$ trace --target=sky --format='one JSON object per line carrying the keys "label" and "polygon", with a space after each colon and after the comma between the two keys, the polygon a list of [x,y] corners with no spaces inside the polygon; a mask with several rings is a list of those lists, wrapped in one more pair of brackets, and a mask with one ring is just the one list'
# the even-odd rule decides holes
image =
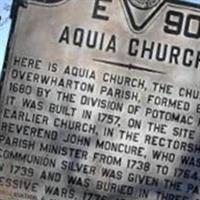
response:
{"label": "sky", "polygon": [[3,64],[3,63],[5,52],[8,36],[9,35],[10,23],[9,14],[10,6],[12,2],[12,0],[0,0],[0,14],[1,18],[0,23],[0,72]]}
{"label": "sky", "polygon": [[[0,21],[0,73],[1,71],[5,54],[5,51],[8,38],[10,26],[11,23],[9,17],[9,8],[12,2],[12,0],[0,0],[0,16],[2,17]],[[199,4],[200,4],[200,0],[183,0],[181,1],[193,2]],[[178,1],[180,1],[180,0],[176,0]]]}

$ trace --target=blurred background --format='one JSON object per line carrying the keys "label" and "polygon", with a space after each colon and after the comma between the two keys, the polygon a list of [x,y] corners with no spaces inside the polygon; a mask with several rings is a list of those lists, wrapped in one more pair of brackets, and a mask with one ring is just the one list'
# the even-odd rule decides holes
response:
{"label": "blurred background", "polygon": [[12,1],[13,0],[0,0],[0,73],[1,71],[5,54],[5,51],[8,38],[9,32],[11,21],[9,17]]}
{"label": "blurred background", "polygon": [[[4,59],[6,46],[8,39],[9,32],[11,23],[11,21],[9,17],[12,1],[17,1],[15,0],[0,0],[0,74],[2,68]],[[173,0],[176,1],[183,1],[195,3],[200,5],[200,0]]]}

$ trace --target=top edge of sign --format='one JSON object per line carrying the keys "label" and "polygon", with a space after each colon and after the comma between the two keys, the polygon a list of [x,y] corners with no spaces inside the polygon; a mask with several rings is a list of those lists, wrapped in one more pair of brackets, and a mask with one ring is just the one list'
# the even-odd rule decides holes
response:
{"label": "top edge of sign", "polygon": [[[24,5],[32,4],[36,5],[45,6],[56,6],[64,4],[72,0],[21,0],[23,1],[18,1],[19,4]],[[200,9],[200,4],[197,4],[197,3],[185,0],[173,1],[175,0],[161,0],[165,3],[163,4],[168,3],[178,5],[186,6],[194,8],[196,8]],[[128,1],[130,0],[125,0]]]}
{"label": "top edge of sign", "polygon": [[24,7],[27,7],[28,5],[29,4],[43,6],[49,7],[58,6],[66,3],[71,0],[22,0],[24,1],[20,1],[19,4]]}

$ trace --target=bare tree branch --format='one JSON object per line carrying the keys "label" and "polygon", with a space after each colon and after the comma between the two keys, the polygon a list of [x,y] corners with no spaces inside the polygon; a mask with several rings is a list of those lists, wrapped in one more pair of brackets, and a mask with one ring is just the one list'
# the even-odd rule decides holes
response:
{"label": "bare tree branch", "polygon": [[3,11],[6,13],[4,17],[3,13],[0,17],[0,27],[7,23],[9,19],[9,15],[11,7],[12,6],[7,3],[6,2],[3,6]]}

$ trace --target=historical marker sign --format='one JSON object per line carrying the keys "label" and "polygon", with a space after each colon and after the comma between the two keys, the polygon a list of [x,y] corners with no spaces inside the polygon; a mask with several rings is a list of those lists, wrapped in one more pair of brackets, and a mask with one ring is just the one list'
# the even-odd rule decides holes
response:
{"label": "historical marker sign", "polygon": [[27,5],[18,7],[16,23],[10,42],[10,47],[5,76],[1,93],[0,144],[0,199],[53,200],[200,200],[200,128],[200,46],[199,42],[200,34],[200,19],[199,8],[195,5],[173,1],[107,0],[59,0],[55,1],[29,1]]}

